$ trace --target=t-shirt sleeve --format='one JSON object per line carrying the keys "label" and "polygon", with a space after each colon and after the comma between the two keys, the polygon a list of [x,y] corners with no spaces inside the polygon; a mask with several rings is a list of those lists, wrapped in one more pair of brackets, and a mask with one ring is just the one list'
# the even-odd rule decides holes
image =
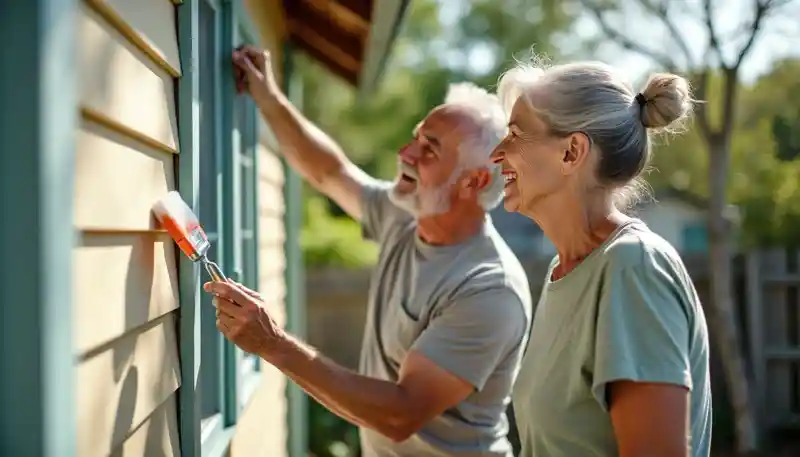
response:
{"label": "t-shirt sleeve", "polygon": [[412,348],[426,357],[442,368],[473,385],[476,390],[480,391],[495,370],[512,352],[521,350],[522,342],[527,330],[528,321],[520,298],[509,289],[488,289],[466,296],[458,297],[431,320],[429,325],[416,340]]}
{"label": "t-shirt sleeve", "polygon": [[647,265],[640,265],[608,270],[598,304],[597,321],[594,355],[594,377],[591,389],[595,398],[607,411],[607,386],[614,381],[626,380],[638,382],[667,383],[692,388],[689,356],[690,320],[680,287],[666,270]]}
{"label": "t-shirt sleeve", "polygon": [[361,208],[362,212],[361,225],[364,238],[377,242],[381,242],[386,235],[386,229],[394,224],[403,218],[408,219],[412,219],[409,214],[390,201],[389,196],[393,183],[382,180],[375,180],[364,184],[362,191]]}

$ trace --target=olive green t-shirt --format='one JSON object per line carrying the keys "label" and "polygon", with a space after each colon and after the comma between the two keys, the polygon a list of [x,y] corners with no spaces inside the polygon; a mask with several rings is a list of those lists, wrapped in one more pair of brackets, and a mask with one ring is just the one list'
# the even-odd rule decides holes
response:
{"label": "olive green t-shirt", "polygon": [[709,346],[706,320],[691,279],[675,249],[638,219],[633,219],[618,228],[606,242],[563,278],[552,282],[551,275],[557,259],[552,262],[534,317],[529,343],[513,393],[514,408],[522,447],[520,457],[610,457],[619,455],[608,410],[606,390],[609,383],[620,380],[666,383],[684,386],[690,390],[690,457],[709,456],[711,436],[711,396],[709,372]]}

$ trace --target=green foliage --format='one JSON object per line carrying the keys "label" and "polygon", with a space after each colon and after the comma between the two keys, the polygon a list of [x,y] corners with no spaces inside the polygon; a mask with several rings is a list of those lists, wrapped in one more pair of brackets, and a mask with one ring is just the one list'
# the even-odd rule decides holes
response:
{"label": "green foliage", "polygon": [[373,243],[363,239],[359,223],[347,217],[330,215],[325,199],[317,194],[306,197],[304,204],[305,222],[300,238],[307,266],[325,267],[356,268],[374,264],[377,258],[377,246]]}
{"label": "green foliage", "polygon": [[780,115],[773,118],[772,127],[772,135],[776,142],[777,156],[781,161],[791,161],[800,156],[800,107],[798,107],[797,114],[792,117]]}
{"label": "green foliage", "polygon": [[358,430],[355,426],[340,418],[312,399],[308,402],[309,410],[309,449],[311,457],[356,457],[360,455],[360,444]]}

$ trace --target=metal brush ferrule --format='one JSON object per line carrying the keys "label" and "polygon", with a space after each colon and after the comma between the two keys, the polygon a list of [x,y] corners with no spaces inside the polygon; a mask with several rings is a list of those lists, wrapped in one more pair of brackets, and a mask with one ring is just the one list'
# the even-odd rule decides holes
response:
{"label": "metal brush ferrule", "polygon": [[226,277],[218,265],[204,256],[201,260],[207,271],[213,280],[219,282],[228,282]]}

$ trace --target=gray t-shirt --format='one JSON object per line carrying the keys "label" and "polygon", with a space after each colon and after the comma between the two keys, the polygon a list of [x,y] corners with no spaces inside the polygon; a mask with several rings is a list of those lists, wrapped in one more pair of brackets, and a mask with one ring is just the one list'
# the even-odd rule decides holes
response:
{"label": "gray t-shirt", "polygon": [[511,457],[511,448],[507,439],[508,423],[505,412],[510,399],[511,386],[518,372],[531,318],[531,298],[526,276],[519,262],[491,224],[489,217],[480,233],[458,245],[433,247],[417,237],[415,219],[389,201],[388,194],[389,183],[380,182],[366,188],[363,195],[362,222],[365,236],[380,243],[380,255],[370,287],[366,323],[359,372],[370,377],[396,382],[401,364],[409,350],[417,351],[441,367],[473,385],[476,389],[461,403],[425,424],[420,431],[398,444],[370,429],[360,429],[363,457]]}
{"label": "gray t-shirt", "polygon": [[707,457],[710,451],[711,431],[711,396],[709,370],[709,343],[705,316],[691,279],[675,249],[665,240],[648,229],[643,222],[633,219],[616,230],[606,242],[563,278],[553,282],[550,275],[558,260],[552,263],[536,310],[528,348],[513,393],[514,409],[522,447],[521,457],[574,457],[581,456],[614,457],[619,454],[608,409],[606,388],[612,382],[622,380],[676,384],[690,389],[690,441],[692,457]]}

